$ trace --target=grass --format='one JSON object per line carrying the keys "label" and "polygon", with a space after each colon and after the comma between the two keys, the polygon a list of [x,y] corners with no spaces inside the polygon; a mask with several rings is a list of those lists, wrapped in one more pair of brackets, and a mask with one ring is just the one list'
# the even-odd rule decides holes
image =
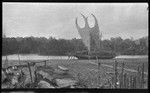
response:
{"label": "grass", "polygon": [[[106,72],[112,72],[113,70],[113,68],[111,68],[103,66],[100,67],[100,72],[98,72],[98,65],[89,63],[89,60],[62,60],[58,59],[60,60],[51,60],[47,62],[47,65],[51,65],[53,67],[57,67],[58,65],[67,67],[69,69],[69,73],[73,75],[76,79],[77,80],[83,85],[86,85],[82,87],[91,88],[96,88],[100,85],[102,85],[106,84],[108,80],[111,76],[110,74],[106,74]],[[137,70],[137,67],[143,63],[144,63],[145,67],[144,71],[147,72],[148,72],[148,59],[118,59],[119,63],[119,67],[121,67],[121,63],[124,62],[125,64],[125,68],[134,69],[132,70]],[[106,65],[114,66],[114,60],[100,60],[101,64]],[[11,66],[15,65],[19,65],[19,64],[18,60],[9,60],[9,61],[8,65]],[[24,70],[27,75],[28,75],[27,77],[29,77],[29,72],[29,71],[26,67]],[[99,63],[98,62],[94,60],[90,60],[90,62],[97,63]],[[23,61],[19,62],[22,64],[26,64],[27,63]],[[30,78],[29,78],[25,81],[27,82],[25,83],[30,82]],[[39,63],[36,65],[44,65],[44,63]],[[98,79],[98,74],[100,74],[100,82]],[[31,69],[33,73],[34,69],[33,66]],[[2,68],[4,64],[4,61],[2,61]],[[134,74],[136,73],[128,72],[130,74]],[[38,61],[40,60],[35,60],[35,62]],[[32,76],[34,76],[33,74],[32,72]],[[28,60],[29,62],[31,61],[29,60]],[[148,78],[147,75],[146,78]],[[120,71],[122,70],[117,70]]]}

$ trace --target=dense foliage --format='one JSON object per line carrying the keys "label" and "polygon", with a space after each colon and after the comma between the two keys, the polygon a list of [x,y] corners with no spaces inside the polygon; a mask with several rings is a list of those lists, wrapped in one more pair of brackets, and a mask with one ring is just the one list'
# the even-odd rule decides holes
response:
{"label": "dense foliage", "polygon": [[[73,53],[77,51],[87,50],[86,49],[86,48],[82,42],[82,40],[80,39],[64,40],[66,39],[56,39],[51,37],[47,39],[48,38],[43,37],[37,38],[39,37],[24,37],[26,38],[18,37],[17,38],[11,37],[3,37],[2,48],[2,53],[3,55],[20,53],[21,54],[32,54],[49,55],[65,55],[70,52]],[[147,55],[148,53],[148,37],[144,37],[137,40],[129,39],[123,39],[120,37],[115,37],[117,38],[112,38],[109,40],[103,40],[101,41],[101,45],[103,50],[112,51],[113,51],[118,54],[127,55]]]}

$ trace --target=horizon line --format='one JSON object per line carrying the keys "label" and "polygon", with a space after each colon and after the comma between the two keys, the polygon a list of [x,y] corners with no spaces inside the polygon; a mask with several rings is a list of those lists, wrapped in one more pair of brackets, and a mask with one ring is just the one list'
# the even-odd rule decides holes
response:
{"label": "horizon line", "polygon": [[[22,37],[20,36],[16,36],[12,37],[14,36],[9,36],[3,35],[5,37],[2,37],[2,38],[6,37],[4,38],[26,38],[30,37],[39,38],[47,38],[45,39],[53,38],[58,40],[61,39],[67,40],[78,39],[83,39],[81,38],[76,37],[74,38],[69,39],[63,38],[58,38],[51,36],[47,37],[41,36],[26,36]],[[110,40],[112,38],[116,38],[121,37],[121,39],[126,40],[124,39],[129,39],[133,38],[131,39],[136,40],[146,37],[148,37],[148,35],[144,35],[146,36],[140,37],[136,39],[133,37],[128,38],[130,37],[127,38],[122,38],[121,36],[111,37],[108,39],[109,38],[105,39],[107,38],[104,39],[100,39],[103,40]]]}

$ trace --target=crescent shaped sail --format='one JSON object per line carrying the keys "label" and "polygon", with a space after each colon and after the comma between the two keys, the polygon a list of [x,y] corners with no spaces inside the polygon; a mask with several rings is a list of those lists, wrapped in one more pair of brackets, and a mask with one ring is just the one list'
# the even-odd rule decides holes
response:
{"label": "crescent shaped sail", "polygon": [[95,26],[91,28],[89,26],[87,21],[87,17],[86,17],[82,14],[81,14],[84,19],[85,23],[85,27],[81,28],[79,26],[77,23],[77,17],[76,20],[76,26],[79,33],[81,37],[84,44],[88,49],[90,52],[91,50],[94,51],[92,50],[96,51],[100,49],[100,42],[102,35],[101,33],[100,35],[100,32],[97,19],[96,18],[92,13],[92,15],[94,18],[95,22]]}
{"label": "crescent shaped sail", "polygon": [[85,27],[84,28],[80,28],[77,23],[77,18],[76,21],[76,26],[79,33],[85,46],[87,47],[88,51],[90,51],[90,30],[87,23],[87,18],[84,18],[86,17],[82,15],[84,19],[85,23]]}
{"label": "crescent shaped sail", "polygon": [[100,32],[97,19],[96,18],[92,13],[93,18],[94,16],[95,23],[94,27],[91,28],[90,33],[91,40],[90,43],[91,41],[91,46],[92,50],[97,51],[97,48],[99,51],[100,47],[100,42],[102,35]]}

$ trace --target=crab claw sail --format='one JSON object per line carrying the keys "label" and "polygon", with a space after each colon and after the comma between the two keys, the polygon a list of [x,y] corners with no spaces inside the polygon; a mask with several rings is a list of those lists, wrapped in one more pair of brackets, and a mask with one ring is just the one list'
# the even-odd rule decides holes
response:
{"label": "crab claw sail", "polygon": [[93,14],[90,14],[94,17],[95,23],[94,28],[93,26],[90,30],[91,42],[91,48],[93,48],[93,50],[98,51],[96,50],[100,48],[100,42],[101,36],[99,28],[97,19],[96,18]]}
{"label": "crab claw sail", "polygon": [[77,22],[77,17],[76,20],[76,26],[79,33],[85,46],[86,46],[89,51],[90,51],[90,29],[87,23],[87,19],[82,13],[81,15],[83,16],[85,23],[85,27],[81,28],[79,26]]}
{"label": "crab claw sail", "polygon": [[89,17],[86,17],[82,14],[81,14],[84,19],[85,23],[85,27],[81,28],[79,26],[77,23],[77,17],[76,20],[76,26],[81,37],[84,44],[88,49],[90,52],[91,49],[95,51],[98,51],[96,50],[100,48],[100,40],[102,36],[102,34],[100,34],[100,32],[97,19],[96,18],[93,14],[90,14],[94,17],[95,23],[94,27],[90,28],[88,24],[87,19]]}

